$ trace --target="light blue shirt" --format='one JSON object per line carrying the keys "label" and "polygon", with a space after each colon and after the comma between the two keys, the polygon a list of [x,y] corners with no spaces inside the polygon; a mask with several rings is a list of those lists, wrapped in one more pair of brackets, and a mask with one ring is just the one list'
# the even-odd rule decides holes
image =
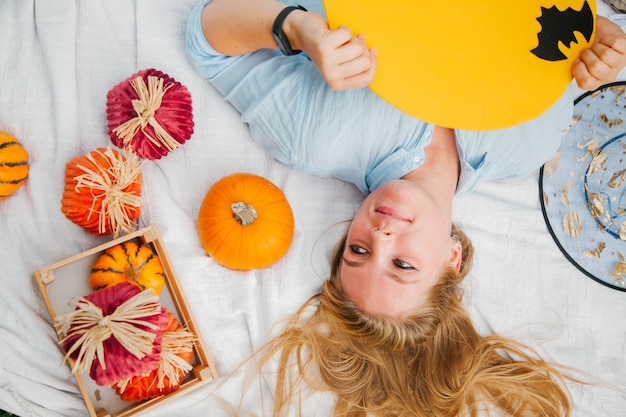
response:
{"label": "light blue shirt", "polygon": [[[203,0],[193,10],[188,21],[186,42],[189,59],[200,74],[209,81],[242,114],[242,120],[248,124],[252,138],[279,162],[287,166],[323,177],[330,176],[355,184],[365,195],[389,180],[399,178],[423,164],[425,159],[424,148],[431,142],[434,126],[410,116],[390,105],[367,88],[343,91],[332,91],[306,54],[284,56],[276,49],[265,49],[241,56],[230,57],[219,54],[209,45],[202,32],[200,15],[204,5],[211,0]],[[455,131],[461,167],[457,195],[469,192],[483,181],[529,174],[551,158],[558,148],[564,130],[571,120],[574,105],[569,88],[560,100],[538,118],[514,127],[481,132],[462,130]],[[322,1],[310,0],[297,3],[324,16]]]}

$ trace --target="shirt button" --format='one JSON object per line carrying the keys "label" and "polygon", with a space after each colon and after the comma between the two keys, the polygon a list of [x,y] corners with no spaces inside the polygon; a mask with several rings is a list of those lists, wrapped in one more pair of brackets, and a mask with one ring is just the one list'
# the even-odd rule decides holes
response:
{"label": "shirt button", "polygon": [[420,162],[420,157],[416,156],[413,158],[413,159],[415,163],[416,163]]}

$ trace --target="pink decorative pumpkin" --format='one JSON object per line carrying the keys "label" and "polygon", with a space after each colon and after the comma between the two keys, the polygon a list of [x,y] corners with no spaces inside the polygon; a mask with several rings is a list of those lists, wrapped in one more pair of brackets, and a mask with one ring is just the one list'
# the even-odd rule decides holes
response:
{"label": "pink decorative pumpkin", "polygon": [[185,86],[168,75],[156,69],[147,69],[138,72],[114,87],[107,93],[107,108],[108,132],[113,144],[121,148],[127,148],[143,159],[158,160],[190,139],[194,127],[191,94]]}
{"label": "pink decorative pumpkin", "polygon": [[68,325],[68,330],[62,342],[62,347],[67,357],[75,360],[72,372],[88,371],[90,375],[98,385],[110,385],[122,379],[149,372],[158,366],[160,358],[162,337],[165,326],[169,319],[167,310],[160,306],[157,297],[152,290],[141,291],[137,286],[129,283],[123,283],[93,292],[75,301],[76,310],[57,319],[61,325]]}

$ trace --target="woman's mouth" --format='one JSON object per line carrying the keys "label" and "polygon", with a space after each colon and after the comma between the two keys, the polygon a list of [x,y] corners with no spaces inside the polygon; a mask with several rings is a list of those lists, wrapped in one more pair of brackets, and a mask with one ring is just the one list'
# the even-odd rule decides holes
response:
{"label": "woman's mouth", "polygon": [[389,207],[385,206],[381,206],[375,209],[375,213],[383,217],[395,220],[400,221],[411,223],[413,219]]}

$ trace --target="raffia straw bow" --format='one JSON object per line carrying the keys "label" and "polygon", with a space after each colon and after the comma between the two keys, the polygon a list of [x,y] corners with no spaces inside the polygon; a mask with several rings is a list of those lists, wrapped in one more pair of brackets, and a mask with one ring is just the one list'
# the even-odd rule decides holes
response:
{"label": "raffia straw bow", "polygon": [[[148,84],[147,86],[142,76],[138,76],[129,82],[137,94],[139,98],[132,100],[132,104],[137,116],[116,127],[113,131],[122,139],[124,146],[128,145],[139,130],[141,129],[148,139],[158,147],[164,146],[170,151],[175,149],[181,144],[172,137],[168,131],[161,126],[154,116],[156,111],[161,105],[164,94],[172,86],[163,87],[164,79],[154,76],[147,76]],[[148,125],[153,127],[156,138],[147,133],[145,129]]]}
{"label": "raffia straw bow", "polygon": [[157,372],[158,378],[157,389],[163,389],[165,385],[164,380],[166,375],[170,381],[176,381],[180,372],[187,373],[194,367],[177,354],[193,351],[193,344],[196,339],[193,333],[182,329],[181,331],[165,333],[163,337],[161,360]]}
{"label": "raffia straw bow", "polygon": [[141,319],[161,313],[161,307],[156,296],[152,290],[148,289],[136,294],[118,306],[112,314],[104,316],[101,308],[83,297],[70,303],[71,305],[76,306],[75,310],[67,314],[57,317],[58,326],[63,326],[70,322],[71,326],[62,343],[76,335],[80,335],[67,352],[63,360],[64,363],[75,351],[79,349],[72,372],[83,372],[90,369],[96,357],[103,369],[106,369],[103,343],[111,336],[115,337],[126,350],[139,359],[152,352],[156,333],[137,327],[142,326],[154,330],[158,329],[157,325]]}
{"label": "raffia straw bow", "polygon": [[[141,207],[141,196],[128,192],[122,191],[134,182],[141,171],[143,163],[135,154],[129,153],[125,156],[121,154],[116,155],[110,147],[103,153],[97,149],[86,156],[94,165],[99,167],[97,172],[81,165],[76,166],[85,173],[73,178],[76,182],[75,190],[79,193],[82,186],[90,189],[94,197],[89,213],[88,220],[95,211],[94,206],[101,197],[101,209],[99,213],[98,229],[101,234],[105,233],[108,215],[114,237],[118,236],[121,231],[128,232],[132,231],[133,221],[125,210],[125,206]],[[110,162],[110,167],[103,167],[98,164],[93,156],[94,152],[101,155]]]}
{"label": "raffia straw bow", "polygon": [[[181,374],[186,374],[194,367],[177,354],[193,351],[193,344],[197,339],[194,334],[185,329],[173,332],[164,332],[161,347],[161,355],[157,371],[157,389],[161,390],[165,388],[165,377],[169,378],[170,384],[174,384],[179,379]],[[122,394],[126,389],[128,384],[132,378],[125,378],[120,381],[117,384]]]}

